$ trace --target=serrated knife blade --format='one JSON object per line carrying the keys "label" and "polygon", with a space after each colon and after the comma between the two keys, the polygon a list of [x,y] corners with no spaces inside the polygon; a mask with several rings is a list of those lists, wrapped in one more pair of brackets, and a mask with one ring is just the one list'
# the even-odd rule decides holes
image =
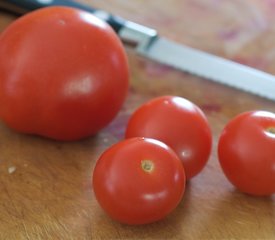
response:
{"label": "serrated knife blade", "polygon": [[221,83],[233,87],[270,99],[275,100],[275,79],[273,75],[227,60],[192,48],[181,45],[164,38],[157,38],[148,48],[139,50],[139,53],[154,60],[174,67],[206,79]]}
{"label": "serrated knife blade", "polygon": [[135,47],[138,54],[153,60],[173,67],[180,70],[196,75],[205,79],[224,84],[271,100],[275,100],[275,77],[270,74],[217,56],[177,43],[159,36],[156,30],[131,22],[110,14],[104,11],[95,9],[89,6],[74,1],[60,0],[6,0],[4,4],[0,2],[0,7],[4,8],[10,11],[15,11],[18,13],[22,13],[34,10],[41,7],[61,5],[65,6],[76,7],[90,12],[110,24],[124,43]]}

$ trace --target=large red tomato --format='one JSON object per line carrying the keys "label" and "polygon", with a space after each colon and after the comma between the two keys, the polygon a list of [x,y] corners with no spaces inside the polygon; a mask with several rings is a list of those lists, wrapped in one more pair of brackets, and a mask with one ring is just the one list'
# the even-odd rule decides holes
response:
{"label": "large red tomato", "polygon": [[230,182],[243,192],[254,195],[269,195],[275,193],[275,114],[264,111],[252,111],[240,114],[230,121],[225,127],[220,137],[218,145],[218,154],[220,163],[223,170]]}
{"label": "large red tomato", "polygon": [[126,137],[147,137],[157,139],[169,145],[177,154],[182,161],[184,166],[187,179],[191,178],[200,172],[206,164],[210,154],[212,142],[212,137],[209,124],[203,112],[193,103],[183,98],[175,96],[163,96],[154,99],[146,103],[137,109],[130,118],[126,131]]}
{"label": "large red tomato", "polygon": [[20,132],[31,133],[63,140],[74,140],[94,134],[112,120],[123,104],[128,88],[128,67],[125,53],[122,44],[110,26],[87,12],[67,7],[49,7],[32,12],[20,18],[11,24],[2,34],[0,38],[0,115],[6,124]]}
{"label": "large red tomato", "polygon": [[180,160],[171,148],[159,141],[152,139],[136,138],[132,138],[120,142],[114,145],[103,153],[97,162],[93,174],[93,186],[94,192],[98,201],[104,210],[114,219],[123,223],[132,224],[143,224],[153,222],[162,219],[174,209],[176,208],[183,196],[185,188],[185,176],[184,169]]}

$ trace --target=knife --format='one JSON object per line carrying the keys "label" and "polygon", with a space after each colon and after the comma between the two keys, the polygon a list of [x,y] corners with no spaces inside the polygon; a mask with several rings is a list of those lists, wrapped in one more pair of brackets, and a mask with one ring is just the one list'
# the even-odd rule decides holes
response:
{"label": "knife", "polygon": [[200,77],[230,86],[271,100],[275,100],[275,76],[264,72],[214,55],[182,45],[159,36],[156,30],[112,15],[104,11],[92,8],[91,6],[68,0],[7,0],[0,2],[0,8],[16,13],[23,14],[42,7],[62,5],[63,6],[75,7],[92,13],[99,18],[107,22],[114,30],[118,35],[123,43],[128,44],[134,47],[137,53],[148,58]]}

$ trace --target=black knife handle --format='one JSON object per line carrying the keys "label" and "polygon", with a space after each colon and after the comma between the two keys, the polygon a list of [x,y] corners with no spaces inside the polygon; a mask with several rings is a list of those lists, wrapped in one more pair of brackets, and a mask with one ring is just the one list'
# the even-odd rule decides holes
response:
{"label": "black knife handle", "polygon": [[117,33],[122,29],[126,21],[123,19],[112,15],[108,13],[101,10],[96,9],[84,4],[69,0],[0,0],[0,8],[5,9],[6,9],[15,13],[24,13],[38,9],[43,7],[56,6],[65,6],[78,8],[89,12],[92,13],[108,23]]}
{"label": "black knife handle", "polygon": [[136,47],[138,52],[147,48],[153,40],[157,38],[157,31],[153,29],[128,21],[104,11],[97,9],[91,7],[91,6],[79,3],[75,1],[69,0],[0,0],[0,8],[16,14],[23,14],[43,7],[58,6],[65,6],[78,8],[89,12],[106,22],[111,26],[118,35],[123,43],[128,46],[132,47]]}

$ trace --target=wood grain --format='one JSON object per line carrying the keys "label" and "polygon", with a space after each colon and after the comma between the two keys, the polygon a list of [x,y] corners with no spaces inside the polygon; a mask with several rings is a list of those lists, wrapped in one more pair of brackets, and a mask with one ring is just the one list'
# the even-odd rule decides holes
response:
{"label": "wood grain", "polygon": [[[256,198],[238,192],[226,179],[222,173],[217,159],[216,148],[219,135],[225,124],[238,113],[256,108],[275,112],[275,103],[267,100],[171,69],[138,56],[132,50],[127,49],[131,74],[131,84],[128,96],[123,108],[113,122],[97,135],[81,141],[69,142],[59,142],[39,137],[20,134],[8,129],[1,121],[0,129],[0,239],[84,239],[183,239],[187,240],[210,239],[263,239],[270,240],[275,239],[275,196],[267,198]],[[151,98],[166,94],[182,96],[199,105],[206,114],[211,125],[214,143],[210,160],[203,172],[188,183],[186,194],[177,209],[163,221],[143,226],[131,226],[123,225],[112,220],[101,210],[95,199],[91,184],[92,170],[99,155],[109,146],[123,138],[126,123],[131,113],[141,104]],[[275,74],[275,47],[274,43],[275,1],[247,0],[157,0],[104,0],[79,1],[104,9],[126,18],[158,29],[161,34],[177,41]],[[1,32],[15,17],[0,11],[0,28]]]}

